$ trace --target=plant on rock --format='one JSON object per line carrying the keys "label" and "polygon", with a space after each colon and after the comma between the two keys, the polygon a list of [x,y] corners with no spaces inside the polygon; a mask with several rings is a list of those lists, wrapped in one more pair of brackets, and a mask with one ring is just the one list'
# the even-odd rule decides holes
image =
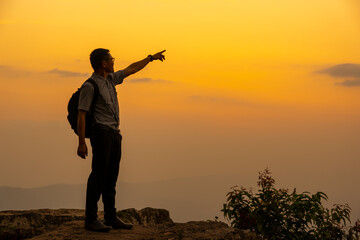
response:
{"label": "plant on rock", "polygon": [[350,222],[350,208],[347,204],[343,205],[336,204],[332,209],[325,208],[322,204],[322,200],[327,200],[327,195],[321,191],[311,195],[309,192],[297,193],[295,188],[291,193],[288,189],[275,189],[275,181],[267,167],[263,172],[259,172],[259,180],[256,184],[260,187],[257,193],[242,187],[233,187],[231,192],[227,193],[227,201],[221,210],[234,228],[247,229],[254,231],[264,238],[270,240],[291,239],[322,240],[326,239],[331,240],[355,240],[360,238],[360,222],[358,219],[354,226],[347,226]]}

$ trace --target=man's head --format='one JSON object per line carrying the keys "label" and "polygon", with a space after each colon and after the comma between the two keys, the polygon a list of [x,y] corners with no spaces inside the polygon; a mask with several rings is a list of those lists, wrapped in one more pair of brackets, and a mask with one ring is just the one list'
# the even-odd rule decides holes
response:
{"label": "man's head", "polygon": [[98,48],[98,49],[93,50],[91,54],[90,55],[90,60],[92,67],[94,70],[95,71],[102,69],[110,73],[115,71],[114,70],[113,65],[114,67],[114,59],[109,52],[109,50],[107,49]]}

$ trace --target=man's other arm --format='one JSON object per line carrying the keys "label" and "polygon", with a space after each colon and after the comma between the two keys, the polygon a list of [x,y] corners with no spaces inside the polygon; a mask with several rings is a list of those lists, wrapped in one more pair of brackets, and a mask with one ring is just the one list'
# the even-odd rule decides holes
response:
{"label": "man's other arm", "polygon": [[[126,68],[124,70],[124,78],[139,71],[145,67],[151,60],[151,59],[149,56],[145,58],[144,59],[137,62],[133,63]],[[153,60],[161,60],[161,61],[165,60],[165,56],[161,53],[163,53],[167,50],[163,50],[163,51],[157,53],[153,55],[152,56]]]}
{"label": "man's other arm", "polygon": [[77,128],[78,132],[79,142],[77,153],[81,158],[85,159],[88,154],[88,152],[85,140],[85,132],[86,120],[86,116],[87,112],[83,110],[78,110],[78,115]]}

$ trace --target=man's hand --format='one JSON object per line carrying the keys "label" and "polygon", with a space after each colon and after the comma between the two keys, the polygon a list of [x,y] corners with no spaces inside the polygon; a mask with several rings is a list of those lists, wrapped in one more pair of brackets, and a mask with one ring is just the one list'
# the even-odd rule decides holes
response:
{"label": "man's hand", "polygon": [[124,77],[128,77],[128,76],[137,72],[144,68],[151,60],[151,58],[154,60],[161,60],[161,61],[165,60],[165,56],[161,53],[163,53],[167,50],[164,50],[155,54],[150,57],[149,56],[144,59],[137,62],[133,63],[126,68],[124,70]]}
{"label": "man's hand", "polygon": [[77,152],[78,156],[79,156],[84,159],[85,159],[88,154],[88,152],[87,147],[85,142],[83,143],[79,143],[78,149]]}
{"label": "man's hand", "polygon": [[161,61],[165,60],[165,56],[161,53],[163,53],[167,50],[163,50],[163,51],[157,53],[153,55],[152,56],[154,60],[161,60]]}
{"label": "man's hand", "polygon": [[86,147],[85,138],[85,134],[86,120],[86,116],[87,112],[83,110],[79,110],[78,113],[78,119],[77,126],[79,139],[79,143],[77,153],[77,155],[84,159],[85,159],[88,154],[87,145]]}

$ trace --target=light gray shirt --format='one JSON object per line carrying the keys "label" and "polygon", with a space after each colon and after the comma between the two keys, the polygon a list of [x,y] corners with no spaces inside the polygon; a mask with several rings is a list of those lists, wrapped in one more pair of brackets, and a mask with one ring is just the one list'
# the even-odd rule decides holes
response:
{"label": "light gray shirt", "polygon": [[[119,106],[115,86],[122,83],[124,78],[124,72],[125,71],[121,70],[114,73],[110,73],[106,79],[104,77],[94,72],[91,77],[97,84],[99,89],[100,94],[96,101],[95,106],[93,117],[93,124],[100,124],[108,126],[114,129],[119,129]],[[81,87],[80,92],[78,108],[80,110],[89,111],[91,106],[92,101],[94,96],[94,88],[92,84],[88,82],[84,82],[84,83]]]}

